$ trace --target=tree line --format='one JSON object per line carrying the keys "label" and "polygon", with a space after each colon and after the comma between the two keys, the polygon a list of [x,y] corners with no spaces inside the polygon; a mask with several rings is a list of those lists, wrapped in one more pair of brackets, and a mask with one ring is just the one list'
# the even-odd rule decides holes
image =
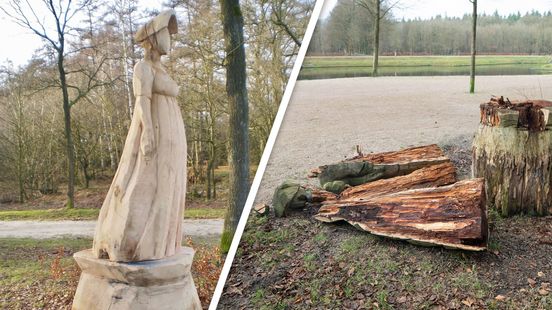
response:
{"label": "tree line", "polygon": [[[10,62],[1,66],[0,77],[0,190],[23,202],[37,195],[61,191],[73,175],[77,185],[87,188],[92,180],[111,177],[116,170],[134,108],[132,89],[132,68],[141,57],[142,50],[133,42],[134,34],[142,23],[158,13],[139,8],[136,0],[119,0],[115,1],[85,1],[68,11],[82,18],[79,22],[60,13],[60,24],[64,28],[64,46],[53,44],[43,37],[44,44],[27,64],[16,68]],[[180,86],[178,100],[187,129],[188,159],[189,175],[189,195],[209,199],[218,197],[215,168],[229,163],[229,99],[225,88],[227,59],[220,2],[211,0],[170,0],[165,5],[177,11],[180,31],[173,40],[172,52],[166,61],[171,75]],[[267,139],[294,60],[314,3],[308,0],[245,0],[240,3],[243,21],[249,115],[249,154],[252,163],[258,162]],[[62,96],[59,63],[60,54],[64,61],[67,94]],[[5,9],[17,17],[17,6]],[[73,153],[75,172],[68,169]],[[18,21],[25,26],[26,20],[22,19]],[[31,18],[35,12],[27,11]]]}
{"label": "tree line", "polygon": [[[461,17],[436,16],[429,19],[397,19],[393,15],[400,7],[381,17],[379,55],[469,55],[472,42],[472,3],[466,0],[466,14]],[[549,54],[552,49],[552,11],[541,12],[534,10],[523,14],[519,12],[501,16],[497,11],[492,14],[477,14],[477,54]],[[372,54],[374,50],[374,18],[378,17],[363,8],[367,1],[351,0],[340,0],[327,18],[319,21],[309,48],[309,55],[365,55]],[[396,3],[384,1],[382,11],[385,11],[385,7]],[[369,5],[374,7],[379,1],[369,1]]]}

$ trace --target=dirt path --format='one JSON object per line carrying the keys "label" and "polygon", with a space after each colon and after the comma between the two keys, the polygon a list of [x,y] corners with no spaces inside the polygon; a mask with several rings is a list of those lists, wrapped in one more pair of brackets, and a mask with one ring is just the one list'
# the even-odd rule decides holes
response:
{"label": "dirt path", "polygon": [[303,181],[311,168],[336,161],[353,154],[355,145],[361,145],[364,152],[376,152],[394,150],[413,145],[436,143],[443,144],[470,144],[479,121],[479,104],[487,100],[493,95],[504,95],[511,99],[532,98],[552,98],[552,75],[534,76],[479,76],[476,81],[476,95],[467,93],[469,78],[464,76],[355,78],[302,81],[297,82],[260,188],[256,202],[269,202],[274,188],[287,178]]}
{"label": "dirt path", "polygon": [[[0,238],[24,238],[45,239],[65,236],[82,237],[93,237],[96,221],[0,221]],[[197,220],[183,220],[183,236],[207,236],[220,235],[222,232],[224,220],[220,219],[201,219]]]}

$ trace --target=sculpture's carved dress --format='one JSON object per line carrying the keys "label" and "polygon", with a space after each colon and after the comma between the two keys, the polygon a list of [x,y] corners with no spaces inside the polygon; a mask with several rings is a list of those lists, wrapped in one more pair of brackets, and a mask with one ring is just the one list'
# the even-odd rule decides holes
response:
{"label": "sculpture's carved dress", "polygon": [[142,61],[135,66],[133,83],[135,97],[144,96],[151,99],[151,116],[154,133],[154,151],[149,160],[145,158],[140,147],[143,125],[142,118],[137,111],[134,113],[119,166],[101,210],[96,229],[93,248],[95,255],[100,258],[107,256],[111,261],[138,261],[158,259],[175,254],[180,248],[182,239],[181,226],[185,202],[186,184],[186,170],[187,152],[185,130],[180,110],[176,101],[178,86],[162,68],[157,68],[148,61]]}

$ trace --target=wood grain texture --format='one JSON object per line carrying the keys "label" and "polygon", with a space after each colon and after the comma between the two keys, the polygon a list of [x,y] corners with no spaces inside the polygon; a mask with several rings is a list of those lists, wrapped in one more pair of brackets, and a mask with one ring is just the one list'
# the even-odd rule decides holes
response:
{"label": "wood grain texture", "polygon": [[346,221],[358,228],[376,235],[407,240],[417,243],[432,245],[441,245],[446,247],[476,251],[485,250],[487,245],[488,229],[486,214],[484,183],[483,179],[472,179],[458,182],[447,186],[417,189],[409,190],[365,199],[361,198],[324,202],[315,218],[324,222]]}
{"label": "wood grain texture", "polygon": [[439,146],[435,144],[408,148],[399,151],[395,151],[358,155],[346,160],[351,161],[356,160],[369,161],[375,164],[393,164],[416,161],[426,160],[426,161],[438,159],[446,156]]}
{"label": "wood grain texture", "polygon": [[483,125],[497,127],[512,127],[525,128],[532,131],[544,131],[552,125],[552,120],[549,116],[552,105],[552,101],[539,100],[511,101],[502,97],[494,97],[488,102],[480,105],[480,123]]}
{"label": "wood grain texture", "polygon": [[334,201],[338,199],[338,195],[335,194],[331,192],[318,188],[311,186],[306,186],[307,189],[310,190],[311,195],[309,203],[321,203],[325,201]]}
{"label": "wood grain texture", "polygon": [[438,146],[434,144],[429,145],[404,149],[399,151],[369,154],[365,155],[361,154],[354,157],[335,164],[325,165],[312,170],[309,177],[318,177],[319,181],[322,186],[328,182],[337,181],[342,181],[352,186],[363,184],[381,179],[385,179],[408,174],[421,168],[441,163],[451,162]]}
{"label": "wood grain texture", "polygon": [[409,174],[376,181],[348,188],[341,193],[339,199],[367,199],[373,197],[411,189],[441,186],[451,184],[456,182],[456,174],[454,166],[451,162],[445,162],[416,170]]}
{"label": "wood grain texture", "polygon": [[137,103],[118,168],[99,214],[94,238],[93,249],[97,258],[104,258],[118,262],[129,262],[160,259],[173,255],[179,251],[182,241],[181,227],[185,203],[187,172],[186,166],[187,148],[185,128],[176,98],[179,88],[176,82],[157,63],[146,59],[136,64],[133,79],[133,85]]}
{"label": "wood grain texture", "polygon": [[552,131],[548,130],[542,131],[533,131],[510,127],[506,128],[500,127],[480,126],[474,139],[472,154],[472,170],[474,177],[483,177],[485,180],[488,208],[495,207],[504,217],[520,213],[542,215],[552,214],[552,163],[551,159],[552,145]]}

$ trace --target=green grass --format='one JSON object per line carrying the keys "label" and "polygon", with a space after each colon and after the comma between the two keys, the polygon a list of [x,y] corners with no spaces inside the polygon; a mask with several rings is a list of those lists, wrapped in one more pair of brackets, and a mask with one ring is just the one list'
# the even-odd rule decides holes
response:
{"label": "green grass", "polygon": [[[407,66],[411,67],[430,66],[445,67],[466,66],[470,65],[470,56],[380,56],[379,61],[379,67],[403,67]],[[372,56],[350,56],[352,57],[343,56],[335,57],[315,56],[313,57],[306,57],[303,64],[303,68],[326,67],[353,67],[357,66],[368,67],[372,67]],[[550,61],[550,56],[485,56],[484,55],[476,57],[476,65],[505,65],[534,64],[547,65]]]}
{"label": "green grass", "polygon": [[[470,61],[470,56],[381,56],[379,63],[379,74],[383,76],[402,76],[461,75],[469,73]],[[306,57],[300,75],[301,79],[331,78],[357,76],[370,76],[372,71],[372,56],[350,56],[325,57],[313,56]],[[476,65],[476,72],[480,75],[539,74],[552,73],[551,57],[547,56],[483,56],[477,56]]]}
{"label": "green grass", "polygon": [[[511,309],[552,309],[552,292],[545,296],[539,295],[540,284],[532,288],[527,284],[518,287],[514,279],[519,276],[525,281],[524,274],[510,275],[508,267],[514,262],[536,271],[546,270],[548,257],[538,253],[533,257],[519,252],[518,245],[513,249],[507,241],[510,227],[529,227],[535,220],[531,218],[503,218],[496,212],[494,221],[497,225],[494,235],[497,239],[489,244],[491,251],[482,253],[472,253],[435,247],[421,247],[404,242],[391,240],[352,229],[346,230],[339,226],[320,223],[307,218],[290,216],[285,218],[251,216],[243,236],[241,245],[243,249],[234,260],[233,274],[239,274],[229,281],[228,285],[242,288],[241,294],[231,294],[229,298],[235,298],[247,308],[262,309],[340,309],[359,308],[352,305],[350,301],[361,302],[361,308],[372,309],[432,309],[439,305],[455,305],[468,309],[462,302],[468,298],[475,301],[472,309],[486,308]],[[508,301],[495,301],[497,294],[507,295]],[[492,248],[501,248],[500,255],[492,253]],[[519,291],[521,287],[528,289],[524,294]],[[526,261],[540,265],[531,267]],[[543,278],[535,278],[541,282],[548,282]],[[399,304],[398,299],[407,300]]]}
{"label": "green grass", "polygon": [[0,211],[0,220],[4,221],[27,220],[88,220],[97,219],[99,213],[99,209],[42,209],[38,210],[18,210]]}
{"label": "green grass", "polygon": [[226,214],[226,209],[224,208],[218,208],[214,209],[210,208],[188,208],[190,209],[185,209],[184,213],[184,217],[187,219],[212,219],[223,218]]}
{"label": "green grass", "polygon": [[[95,208],[91,209],[63,209],[18,210],[0,211],[0,221],[32,220],[96,220],[100,210]],[[226,213],[226,209],[220,208],[213,209],[209,208],[190,208],[185,210],[185,219],[204,219],[223,218]]]}

